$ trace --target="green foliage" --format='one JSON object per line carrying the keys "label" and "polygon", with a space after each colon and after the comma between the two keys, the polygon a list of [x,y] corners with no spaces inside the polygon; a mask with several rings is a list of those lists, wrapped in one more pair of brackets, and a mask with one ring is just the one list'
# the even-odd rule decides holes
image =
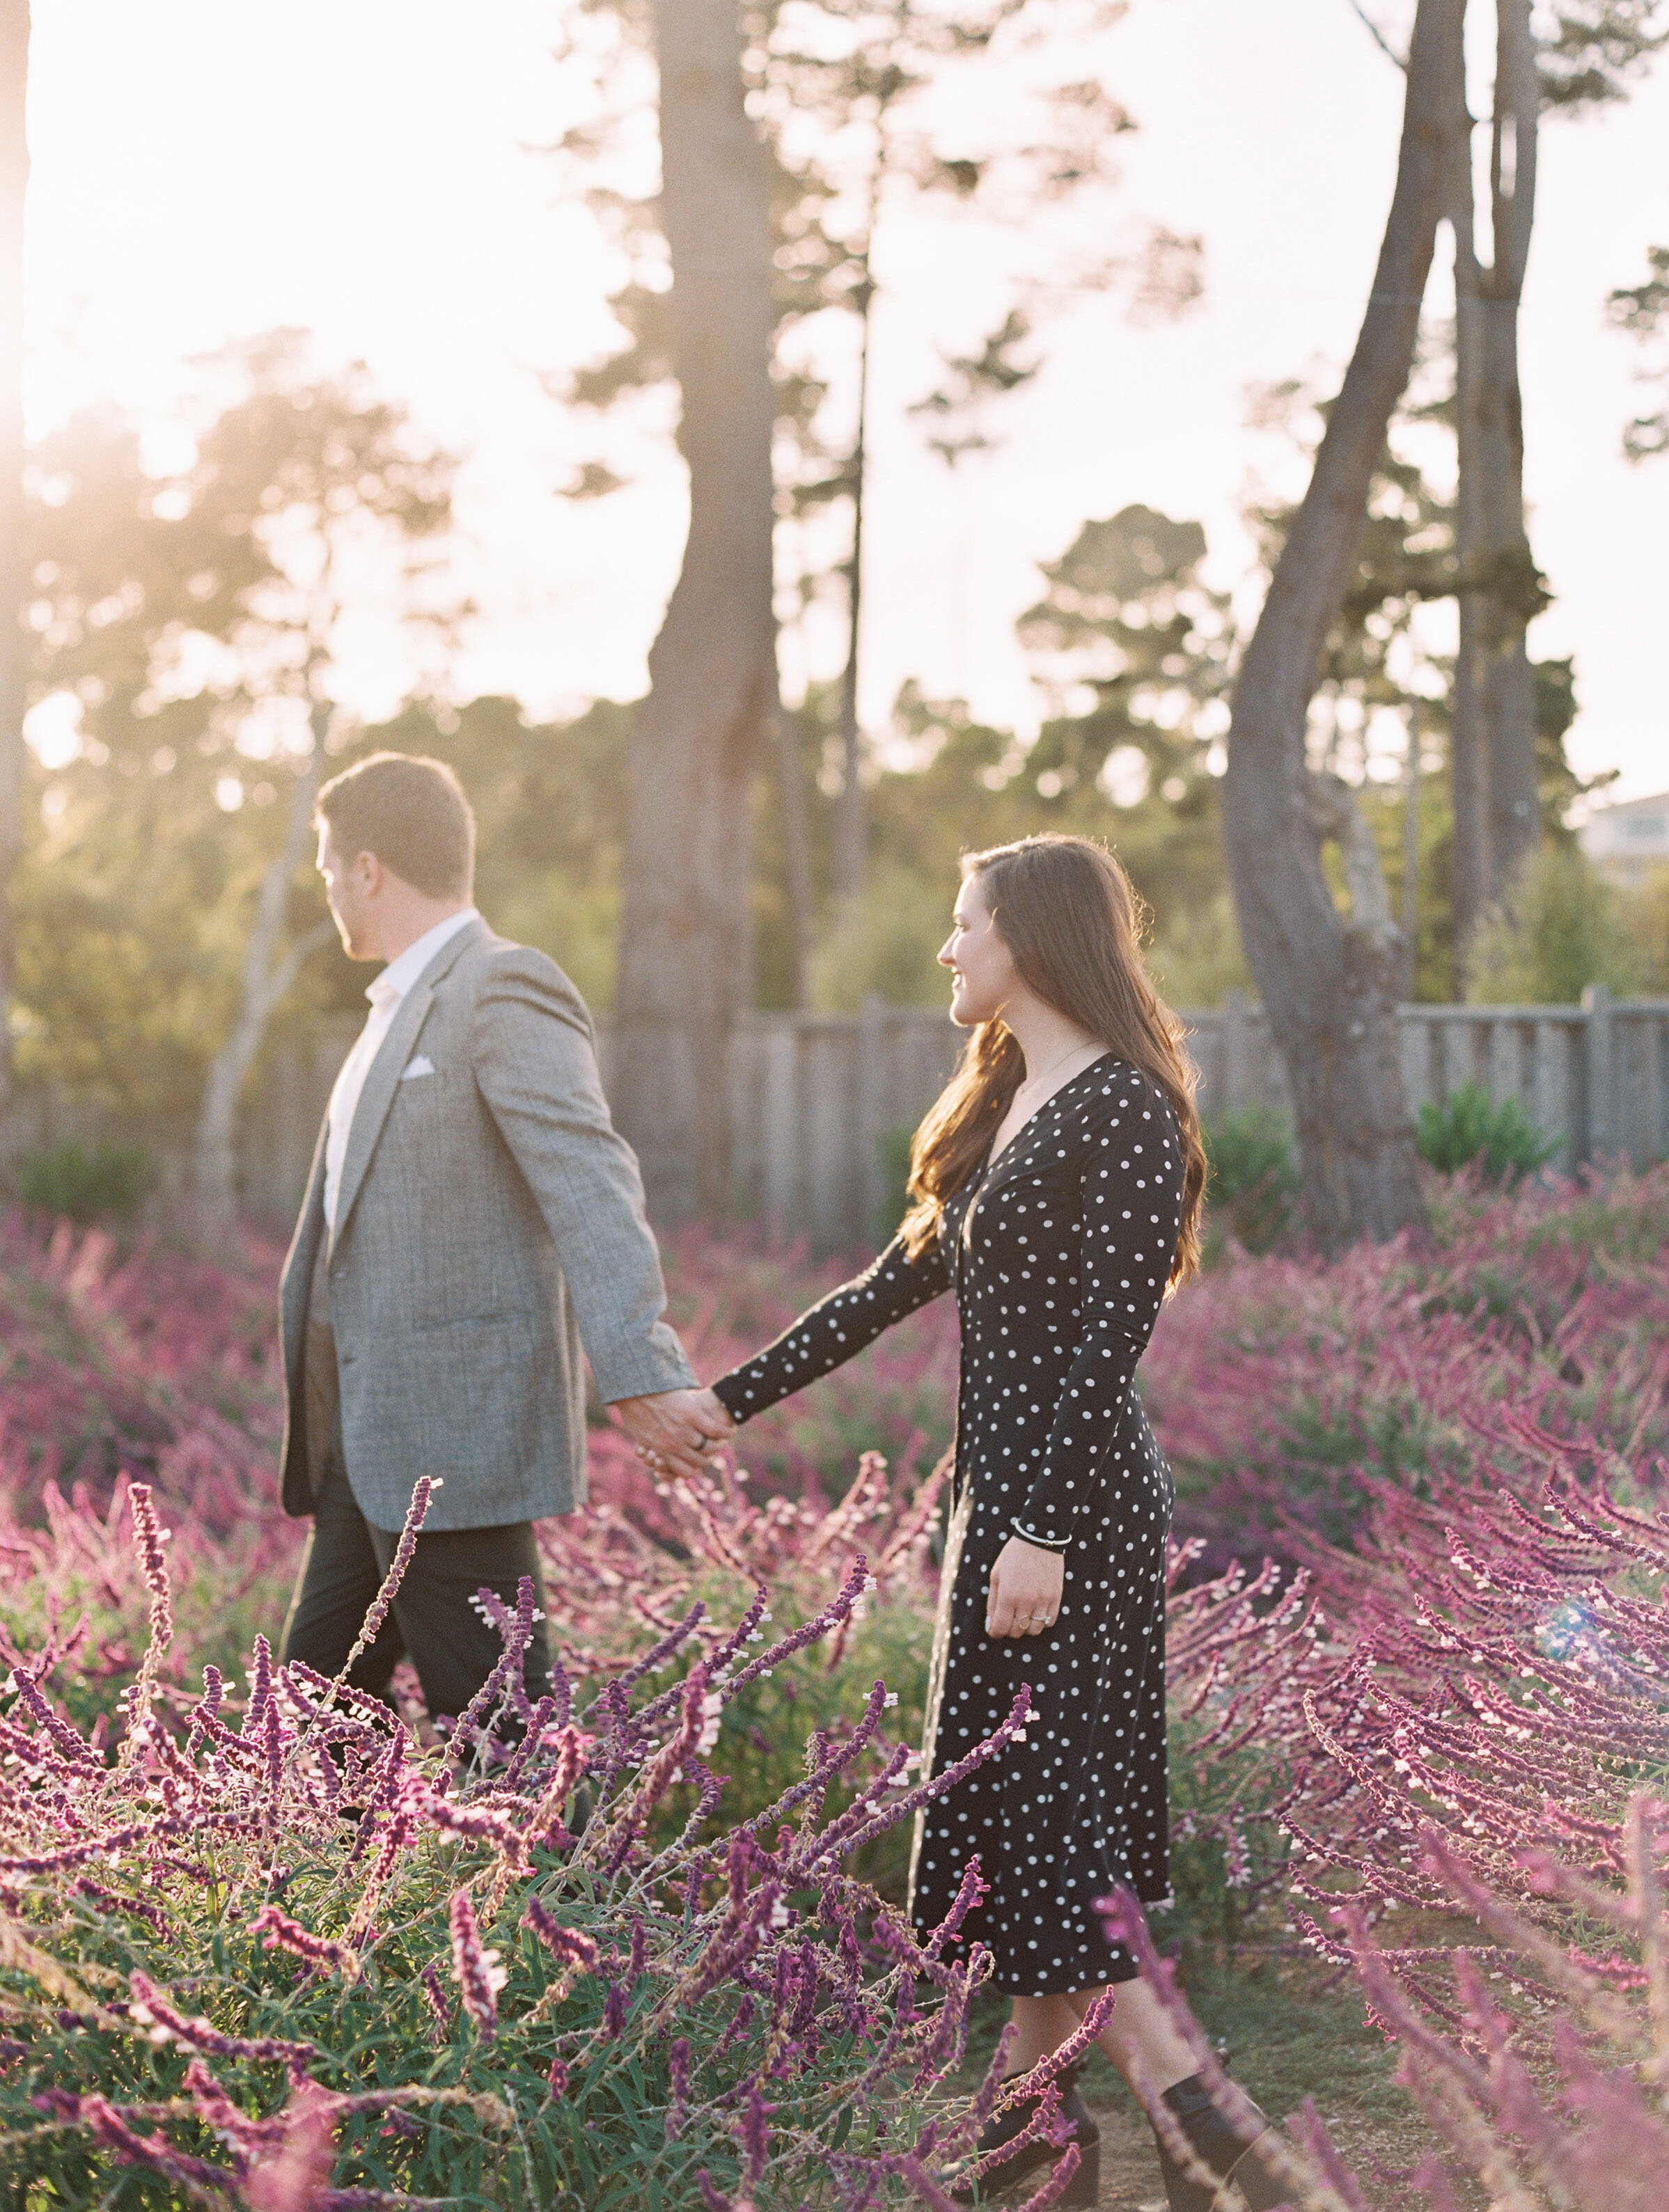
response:
{"label": "green foliage", "polygon": [[877,1142],[883,1189],[877,1226],[877,1240],[889,1239],[906,1212],[909,1203],[907,1188],[914,1125],[900,1125],[883,1133]]}
{"label": "green foliage", "polygon": [[1095,694],[1096,708],[1089,714],[1047,724],[1027,763],[1028,773],[1047,777],[1062,791],[1099,780],[1116,744],[1138,747],[1155,777],[1174,779],[1173,802],[1184,797],[1187,783],[1205,772],[1205,753],[1226,726],[1225,701],[1235,639],[1228,596],[1205,586],[1198,574],[1207,551],[1205,531],[1197,521],[1178,522],[1146,506],[1132,505],[1106,520],[1087,522],[1059,560],[1045,567],[1046,595],[1018,621],[1019,637],[1059,684],[1088,685]]}
{"label": "green foliage", "polygon": [[[1648,275],[1640,286],[1617,289],[1609,295],[1608,304],[1613,321],[1653,349],[1641,366],[1642,380],[1669,386],[1669,356],[1660,342],[1669,334],[1669,246],[1657,246],[1648,249]],[[1669,403],[1655,410],[1638,416],[1625,429],[1624,447],[1630,459],[1639,461],[1669,452]]]}
{"label": "green foliage", "polygon": [[1147,963],[1156,988],[1168,1005],[1175,1008],[1204,1009],[1219,1006],[1228,991],[1253,992],[1255,985],[1243,953],[1231,893],[1225,886],[1196,902],[1180,902],[1170,908],[1145,949]]}
{"label": "green foliage", "polygon": [[137,1144],[104,1140],[86,1144],[71,1139],[48,1148],[24,1154],[16,1169],[17,1193],[27,1206],[86,1224],[105,1216],[125,1220],[135,1214],[156,1182],[156,1165],[148,1152]]}
{"label": "green foliage", "polygon": [[1669,994],[1669,864],[1658,864],[1617,890],[1617,904],[1634,957],[1631,976],[1633,988],[1652,994]]}
{"label": "green foliage", "polygon": [[[9,2039],[0,2080],[0,2186],[60,2206],[277,2203],[286,2173],[311,2203],[333,2179],[361,2203],[443,2203],[474,2212],[579,2202],[604,2212],[693,2212],[712,2184],[765,2206],[817,2202],[837,2153],[876,2207],[909,2199],[902,2159],[937,2118],[936,2170],[972,2136],[966,2100],[944,2095],[967,2001],[983,1973],[932,1972],[944,2010],[913,2001],[923,1961],[901,1920],[853,1871],[853,1842],[909,1826],[913,1802],[901,1748],[875,1735],[887,1701],[877,1680],[857,1714],[851,1665],[878,1656],[864,1635],[865,1571],[855,1563],[802,1631],[767,1641],[762,1591],[741,1620],[691,1643],[700,1611],[665,1637],[636,1619],[644,1589],[616,1589],[615,1616],[656,1649],[504,1769],[483,1776],[351,1696],[334,1710],[318,1678],[276,1676],[258,1647],[246,1702],[206,1674],[205,1698],[112,1754],[106,1728],[77,1743],[60,1710],[49,1717],[27,1787],[80,1800],[35,1863],[44,1832],[20,1800],[4,1839],[15,1881],[3,1980]],[[149,1606],[153,1640],[130,1706],[154,1712],[152,1685],[175,1633],[150,1493],[137,1491],[125,1599]],[[798,1759],[748,1763],[761,1715],[786,1710],[777,1671],[830,1638]],[[50,1639],[27,1690],[10,1679],[10,1726],[35,1726],[82,1631]],[[102,1536],[79,1504],[56,1532],[65,1552]],[[706,1759],[740,1767],[745,1808]]]}
{"label": "green foliage", "polygon": [[1006,732],[975,721],[962,702],[934,700],[907,684],[895,707],[895,734],[910,764],[883,771],[870,787],[872,878],[860,901],[826,920],[813,963],[816,1004],[853,1007],[871,990],[892,1003],[943,1003],[944,983],[932,957],[943,939],[962,854],[1048,829],[1104,840],[1116,853],[1152,915],[1156,958],[1172,998],[1204,1005],[1247,981],[1223,876],[1219,836],[1220,763],[1212,750],[1227,723],[1225,697],[1234,641],[1227,601],[1198,579],[1206,545],[1201,526],[1137,505],[1085,526],[1059,561],[1045,568],[1046,592],[1020,626],[1063,704],[1086,691],[1094,702],[1088,712],[1055,715],[1028,748]]}
{"label": "green foliage", "polygon": [[1419,1108],[1416,1142],[1422,1159],[1445,1174],[1475,1165],[1485,1182],[1514,1183],[1545,1164],[1559,1148],[1560,1138],[1547,1136],[1529,1121],[1515,1098],[1494,1104],[1483,1086],[1468,1083],[1452,1091],[1440,1105],[1428,1101]]}
{"label": "green foliage", "polygon": [[[28,520],[34,708],[58,720],[57,742],[33,767],[25,852],[15,883],[19,1077],[49,1081],[145,1130],[175,1134],[195,1116],[204,1075],[240,1004],[252,902],[266,872],[284,853],[299,779],[331,717],[328,678],[347,601],[338,569],[401,582],[400,619],[441,619],[434,593],[418,588],[411,546],[447,525],[452,463],[415,437],[401,408],[378,396],[361,367],[332,377],[310,374],[300,334],[278,331],[199,364],[201,387],[175,410],[189,458],[164,472],[149,467],[136,422],[108,410],[76,416],[31,455]],[[324,918],[317,878],[301,868],[289,892],[289,932],[303,936]]]}
{"label": "green foliage", "polygon": [[1291,1124],[1289,1116],[1266,1106],[1253,1105],[1215,1115],[1201,1125],[1209,1169],[1206,1189],[1208,1231],[1226,1232],[1247,1251],[1264,1251],[1275,1243],[1290,1225],[1301,1186]]}
{"label": "green foliage", "polygon": [[1656,880],[1625,891],[1603,876],[1577,848],[1548,842],[1529,855],[1509,895],[1481,921],[1468,949],[1468,1000],[1479,1004],[1575,1003],[1590,983],[1601,983],[1621,996],[1637,990],[1669,989],[1669,964],[1658,965],[1669,951],[1669,894]]}
{"label": "green foliage", "polygon": [[893,1006],[944,1006],[948,1002],[949,979],[934,957],[949,933],[949,917],[959,883],[953,860],[941,877],[923,877],[883,858],[873,870],[862,894],[836,907],[819,934],[810,968],[813,1005],[828,1011],[856,1012],[871,995]]}

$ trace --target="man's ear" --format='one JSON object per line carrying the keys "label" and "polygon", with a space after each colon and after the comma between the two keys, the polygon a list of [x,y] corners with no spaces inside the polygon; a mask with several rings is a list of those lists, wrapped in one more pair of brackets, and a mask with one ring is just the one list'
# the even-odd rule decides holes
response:
{"label": "man's ear", "polygon": [[355,855],[349,872],[363,896],[374,896],[381,889],[386,878],[387,872],[379,857],[370,850],[363,850]]}

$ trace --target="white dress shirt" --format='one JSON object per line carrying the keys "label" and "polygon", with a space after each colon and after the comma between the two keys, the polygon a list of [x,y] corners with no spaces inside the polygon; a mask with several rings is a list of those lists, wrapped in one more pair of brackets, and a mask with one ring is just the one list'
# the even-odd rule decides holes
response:
{"label": "white dress shirt", "polygon": [[440,949],[470,921],[480,918],[472,906],[440,921],[405,949],[368,986],[365,994],[372,1009],[337,1079],[328,1106],[324,1207],[327,1226],[333,1233],[342,1179],[353,1121],[367,1073],[403,1000]]}

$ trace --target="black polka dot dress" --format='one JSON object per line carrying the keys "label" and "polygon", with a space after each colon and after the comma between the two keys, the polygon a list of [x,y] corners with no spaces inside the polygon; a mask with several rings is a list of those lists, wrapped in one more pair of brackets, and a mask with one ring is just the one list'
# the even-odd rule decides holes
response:
{"label": "black polka dot dress", "polygon": [[[1126,1064],[1106,1056],[1064,1085],[947,1205],[938,1242],[911,1261],[896,1239],[865,1273],[828,1296],[761,1354],[713,1386],[738,1423],[851,1358],[890,1323],[954,1287],[962,1329],[956,1469],[930,1687],[925,1755],[928,1772],[950,1766],[1007,1716],[1020,1683],[1030,1684],[1038,1717],[1024,1735],[926,1809],[914,1839],[911,1911],[924,1934],[944,1919],[974,1855],[990,1888],[963,1932],[993,1952],[997,1987],[1017,1996],[1071,1993],[1134,1975],[1129,1954],[1106,1941],[1091,1901],[1121,1883],[1150,1903],[1168,1891],[1164,1708],[1164,1565],[1173,1486],[1132,1385],[1159,1310],[1179,1235],[1184,1174],[1176,1122],[1162,1091]],[[992,1639],[984,1630],[989,1575],[1004,1545],[1015,1533],[1064,1555],[1064,1596],[1056,1626],[1037,1636]]]}

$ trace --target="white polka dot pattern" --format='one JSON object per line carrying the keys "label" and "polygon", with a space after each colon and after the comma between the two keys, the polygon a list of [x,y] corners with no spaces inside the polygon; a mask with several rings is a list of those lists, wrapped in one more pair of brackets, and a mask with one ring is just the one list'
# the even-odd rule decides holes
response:
{"label": "white polka dot pattern", "polygon": [[[913,1916],[924,1930],[943,1919],[973,1853],[992,1889],[964,1929],[996,1954],[995,1984],[1011,1994],[1059,1994],[1131,1975],[1129,1954],[1105,1942],[1089,1901],[1121,1882],[1150,1902],[1168,1893],[1163,1658],[1165,1541],[1172,1484],[1132,1387],[1162,1302],[1180,1224],[1184,1170],[1175,1121],[1162,1092],[1128,1066],[1108,1056],[1067,1083],[948,1205],[938,1244],[910,1261],[895,1240],[865,1273],[827,1297],[761,1354],[713,1385],[739,1421],[851,1358],[889,1324],[955,1285],[962,1332],[955,1493],[936,1633],[926,1753],[930,1771],[958,1758],[1006,1715],[1020,1682],[1030,1683],[1040,1717],[1001,1759],[977,1770],[919,1821],[912,1881]],[[1014,1532],[1063,1552],[1065,1579],[1058,1622],[1041,1637],[993,1640],[984,1634],[986,1589],[1001,1546]]]}

